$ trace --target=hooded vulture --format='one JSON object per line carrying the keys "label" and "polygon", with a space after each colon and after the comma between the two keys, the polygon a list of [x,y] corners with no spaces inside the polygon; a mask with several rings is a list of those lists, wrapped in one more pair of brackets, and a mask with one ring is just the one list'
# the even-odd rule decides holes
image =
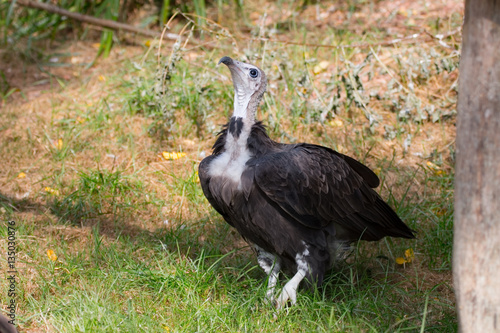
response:
{"label": "hooded vulture", "polygon": [[[266,90],[267,82],[265,73],[256,66],[234,60],[226,56],[218,61],[230,69],[235,92],[234,113],[218,136],[211,155],[203,159],[199,166],[200,182],[205,196],[218,213],[222,215],[226,222],[233,226],[256,251],[259,264],[268,276],[267,298],[281,308],[289,301],[294,305],[299,284],[304,278],[312,285],[321,285],[326,271],[342,256],[351,243],[359,240],[376,241],[386,236],[409,238],[414,238],[414,234],[383,199],[372,189],[379,186],[380,182],[376,174],[357,160],[326,147],[308,143],[286,144],[273,141],[260,121],[255,120],[256,111]],[[281,269],[292,272],[293,276],[285,285],[276,299],[273,291]]]}

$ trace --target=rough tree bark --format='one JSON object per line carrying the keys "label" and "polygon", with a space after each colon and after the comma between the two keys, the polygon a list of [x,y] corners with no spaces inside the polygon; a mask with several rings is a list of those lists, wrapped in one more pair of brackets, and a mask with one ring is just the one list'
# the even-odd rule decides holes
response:
{"label": "rough tree bark", "polygon": [[500,0],[466,0],[462,52],[460,68],[457,129],[457,153],[455,195],[455,231],[453,261],[454,265],[453,271],[460,331],[464,333],[473,332],[500,332]]}

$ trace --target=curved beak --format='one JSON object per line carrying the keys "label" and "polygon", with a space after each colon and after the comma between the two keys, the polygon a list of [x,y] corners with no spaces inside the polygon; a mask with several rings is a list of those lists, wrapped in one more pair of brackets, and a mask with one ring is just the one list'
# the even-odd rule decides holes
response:
{"label": "curved beak", "polygon": [[222,57],[219,61],[218,64],[218,65],[222,63],[226,65],[226,66],[230,66],[230,65],[234,64],[233,59],[227,56]]}
{"label": "curved beak", "polygon": [[222,63],[228,67],[231,73],[234,88],[240,95],[246,93],[249,88],[248,85],[248,80],[246,75],[242,67],[244,64],[240,62],[236,61],[229,57],[225,56],[219,60],[218,65]]}

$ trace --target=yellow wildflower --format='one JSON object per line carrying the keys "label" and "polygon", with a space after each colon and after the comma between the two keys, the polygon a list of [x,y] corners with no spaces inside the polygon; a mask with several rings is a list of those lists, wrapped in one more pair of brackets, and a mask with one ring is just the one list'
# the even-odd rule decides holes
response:
{"label": "yellow wildflower", "polygon": [[186,153],[182,152],[164,152],[166,151],[162,152],[162,157],[166,160],[176,160],[182,158],[186,156]]}
{"label": "yellow wildflower", "polygon": [[426,165],[431,169],[439,169],[439,167],[435,164],[429,161],[427,161]]}
{"label": "yellow wildflower", "polygon": [[62,149],[63,144],[62,139],[58,139],[60,140],[57,140],[56,144],[56,148],[60,150]]}
{"label": "yellow wildflower", "polygon": [[429,161],[427,161],[426,164],[429,170],[431,170],[436,176],[442,175],[446,173],[441,169],[441,167]]}
{"label": "yellow wildflower", "polygon": [[59,191],[55,189],[53,189],[49,187],[45,187],[45,192],[52,195],[57,195],[55,196],[59,195]]}
{"label": "yellow wildflower", "polygon": [[408,248],[410,249],[405,250],[405,255],[407,262],[411,262],[413,261],[415,256],[414,254],[414,250],[412,248]]}
{"label": "yellow wildflower", "polygon": [[81,124],[83,124],[85,121],[85,119],[79,116],[77,116],[76,121]]}
{"label": "yellow wildflower", "polygon": [[332,127],[341,127],[343,126],[343,122],[342,120],[338,118],[336,118],[332,119],[329,123]]}
{"label": "yellow wildflower", "polygon": [[47,251],[47,255],[50,260],[52,261],[56,261],[58,257],[57,256],[53,250],[52,249],[48,249]]}
{"label": "yellow wildflower", "polygon": [[397,257],[395,261],[396,261],[397,264],[402,265],[406,263],[407,262],[405,258],[401,257]]}
{"label": "yellow wildflower", "polygon": [[144,44],[146,47],[150,47],[151,43],[151,41],[150,40],[146,40]]}
{"label": "yellow wildflower", "polygon": [[106,81],[106,77],[102,75],[99,75],[98,80],[101,81]]}
{"label": "yellow wildflower", "polygon": [[433,211],[436,215],[437,216],[442,216],[446,214],[447,213],[447,209],[446,208],[442,209],[438,208],[434,208]]}
{"label": "yellow wildflower", "polygon": [[405,250],[405,256],[403,257],[397,257],[396,259],[396,263],[400,265],[403,265],[407,263],[411,263],[414,259],[415,255],[414,256],[414,251],[412,248],[408,248],[410,249]]}
{"label": "yellow wildflower", "polygon": [[17,178],[21,178],[21,179],[26,177],[26,174],[24,172],[20,172],[17,176]]}
{"label": "yellow wildflower", "polygon": [[313,71],[314,74],[316,75],[322,72],[326,71],[329,65],[329,62],[327,61],[321,61],[318,65],[314,66]]}

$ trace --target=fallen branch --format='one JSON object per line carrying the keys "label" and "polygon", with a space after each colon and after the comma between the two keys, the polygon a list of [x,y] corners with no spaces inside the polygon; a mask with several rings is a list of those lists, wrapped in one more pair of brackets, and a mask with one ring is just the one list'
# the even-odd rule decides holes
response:
{"label": "fallen branch", "polygon": [[[131,32],[155,38],[161,37],[161,32],[140,28],[127,24],[105,19],[101,19],[90,16],[77,13],[66,10],[54,5],[49,4],[32,0],[17,0],[16,3],[21,6],[44,10],[48,12],[58,14],[79,21],[115,30],[119,30]],[[177,34],[169,33],[165,33],[164,37],[175,40],[179,37]]]}

